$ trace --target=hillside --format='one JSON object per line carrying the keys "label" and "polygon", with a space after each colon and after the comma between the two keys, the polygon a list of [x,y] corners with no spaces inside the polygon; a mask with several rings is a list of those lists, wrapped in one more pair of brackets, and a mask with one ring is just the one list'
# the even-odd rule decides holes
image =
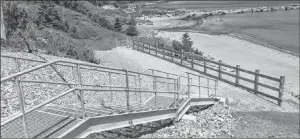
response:
{"label": "hillside", "polygon": [[[129,14],[125,13],[123,8],[108,9],[103,6],[97,6],[87,1],[69,2],[71,1],[58,2],[54,1],[50,2],[40,2],[32,1],[28,2],[22,1],[1,1],[4,15],[7,38],[8,38],[6,42],[1,41],[1,50],[6,49],[14,51],[23,51],[28,52],[30,48],[35,52],[47,53],[49,54],[66,57],[72,57],[58,51],[65,51],[67,54],[68,49],[73,50],[69,47],[74,47],[78,54],[82,49],[95,50],[109,50],[116,47],[115,38],[120,39],[125,39],[128,37],[123,33],[114,31],[113,25],[116,18],[121,18],[125,21],[129,18]],[[45,22],[40,18],[40,14],[45,14]],[[126,25],[122,27],[125,31]],[[101,24],[103,20],[106,24]],[[72,56],[77,60],[76,56]],[[21,33],[22,37],[18,34]]]}

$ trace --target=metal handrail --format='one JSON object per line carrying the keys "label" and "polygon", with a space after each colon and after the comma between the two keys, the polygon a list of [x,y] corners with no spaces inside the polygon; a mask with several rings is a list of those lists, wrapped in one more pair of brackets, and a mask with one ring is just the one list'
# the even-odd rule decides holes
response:
{"label": "metal handrail", "polygon": [[[106,69],[120,71],[124,71],[121,69],[105,67],[93,64],[87,63],[76,62],[64,60],[62,59],[58,59],[60,60],[56,60],[46,63],[42,64],[38,66],[24,70],[20,72],[13,74],[3,78],[1,78],[1,82],[3,82],[10,79],[15,78],[17,77],[25,74],[42,68],[50,65],[53,64],[60,62],[68,63],[72,64],[76,64],[84,66],[89,66],[101,68]],[[170,79],[175,79],[173,78],[169,78],[161,76],[148,74],[142,73],[131,71],[129,71],[129,72],[138,74],[150,76],[163,78]]]}

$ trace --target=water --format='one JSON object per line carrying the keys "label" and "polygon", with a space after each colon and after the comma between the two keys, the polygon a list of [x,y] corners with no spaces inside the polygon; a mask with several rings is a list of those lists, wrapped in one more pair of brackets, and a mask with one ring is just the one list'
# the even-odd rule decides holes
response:
{"label": "water", "polygon": [[[176,27],[176,31],[183,31],[190,30],[202,32],[207,33],[232,33],[244,36],[253,40],[264,43],[287,50],[296,54],[299,55],[299,10],[290,10],[288,11],[262,12],[260,13],[234,14],[229,14],[222,16],[216,16],[210,17],[206,19],[201,20],[202,24],[187,28],[181,29]],[[222,9],[226,10],[233,9],[237,9],[249,7],[274,6],[280,6],[289,5],[293,3],[300,3],[297,1],[187,1],[172,1],[174,2],[163,3],[151,5],[148,7],[164,8],[168,9],[177,8],[187,8],[198,9],[206,11],[218,10]]]}

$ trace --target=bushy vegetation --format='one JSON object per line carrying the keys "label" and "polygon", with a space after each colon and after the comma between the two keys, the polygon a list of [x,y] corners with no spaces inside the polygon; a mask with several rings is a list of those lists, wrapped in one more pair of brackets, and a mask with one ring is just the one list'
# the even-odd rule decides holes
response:
{"label": "bushy vegetation", "polygon": [[134,17],[132,17],[129,22],[129,24],[125,32],[125,34],[132,37],[137,36],[138,36],[139,33],[138,32],[136,25],[136,21]]}
{"label": "bushy vegetation", "polygon": [[114,26],[116,32],[121,32],[122,30],[122,24],[119,18],[116,18]]}

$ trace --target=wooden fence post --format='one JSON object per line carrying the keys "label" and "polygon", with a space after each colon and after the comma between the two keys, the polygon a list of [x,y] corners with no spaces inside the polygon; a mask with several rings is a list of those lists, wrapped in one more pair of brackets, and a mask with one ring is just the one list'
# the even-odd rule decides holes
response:
{"label": "wooden fence post", "polygon": [[145,48],[144,43],[142,43],[143,51],[144,52],[145,52]]}
{"label": "wooden fence post", "polygon": [[194,68],[194,52],[192,52],[192,56],[191,67]]}
{"label": "wooden fence post", "polygon": [[[140,51],[140,48],[138,44],[137,46],[137,50]],[[133,42],[133,46],[134,48],[134,44]]]}
{"label": "wooden fence post", "polygon": [[219,74],[218,75],[221,80],[222,78],[222,67],[221,63],[222,65],[222,60],[219,60],[219,66],[218,70]]}
{"label": "wooden fence post", "polygon": [[183,50],[181,48],[181,65],[183,62]]}
{"label": "wooden fence post", "polygon": [[285,78],[285,76],[280,76],[279,92],[279,96],[280,100],[278,100],[278,105],[281,106],[282,106],[282,102],[284,90]]}
{"label": "wooden fence post", "polygon": [[204,74],[208,73],[207,72],[207,63],[206,58],[203,59],[204,63]]}
{"label": "wooden fence post", "polygon": [[151,48],[150,47],[152,46],[148,45],[149,47],[148,46],[149,50],[149,54],[151,54]]}
{"label": "wooden fence post", "polygon": [[129,101],[129,80],[128,73],[127,69],[122,69],[125,71],[126,85],[126,90],[125,88],[126,94],[126,99],[127,109],[129,112],[129,106],[130,108]]}
{"label": "wooden fence post", "polygon": [[240,70],[239,71],[240,67],[240,65],[236,65],[236,81],[235,82],[237,87],[239,84]]}
{"label": "wooden fence post", "polygon": [[257,82],[258,83],[259,82],[259,78],[258,73],[259,75],[259,70],[255,70],[255,74],[256,72],[255,76],[254,89],[255,92],[253,93],[257,94],[258,88]]}

